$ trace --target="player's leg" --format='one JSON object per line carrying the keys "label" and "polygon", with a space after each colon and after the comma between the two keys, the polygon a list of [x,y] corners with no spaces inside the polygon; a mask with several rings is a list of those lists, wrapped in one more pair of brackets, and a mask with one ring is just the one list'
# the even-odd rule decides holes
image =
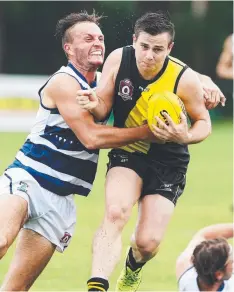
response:
{"label": "player's leg", "polygon": [[19,234],[19,239],[18,237],[15,253],[9,269],[2,284],[1,291],[28,291],[34,282],[41,273],[46,266],[53,254],[56,246],[44,237],[37,233],[31,230],[27,229],[22,229]]}
{"label": "player's leg", "polygon": [[[131,158],[124,158],[127,160],[123,160],[123,156],[121,156],[109,161],[112,167],[107,174],[105,188],[105,212],[103,220],[100,227],[96,232],[93,243],[92,276],[88,283],[88,287],[89,291],[103,291],[108,289],[108,279],[113,270],[120,258],[122,245],[121,240],[121,233],[123,228],[129,219],[132,208],[139,198],[142,187],[142,180],[136,172],[129,168],[127,168],[126,161],[128,161],[128,166],[132,168],[131,162]],[[125,161],[123,165],[125,167],[121,167],[123,161]]]}
{"label": "player's leg", "polygon": [[174,204],[167,199],[159,195],[147,195],[140,201],[139,206],[138,223],[136,228],[135,233],[132,237],[131,244],[126,260],[126,265],[119,278],[117,282],[117,291],[136,291],[141,283],[142,275],[141,270],[145,263],[149,260],[156,255],[158,247],[161,241],[166,229],[166,227],[173,213],[174,208]]}
{"label": "player's leg", "polygon": [[27,218],[28,214],[28,204],[27,200],[19,196],[12,194],[11,178],[4,175],[0,177],[0,259],[3,257],[15,239],[20,229]]}
{"label": "player's leg", "polygon": [[139,203],[138,223],[136,227],[135,234],[132,238],[132,251],[132,255],[135,260],[136,264],[136,269],[138,262],[140,267],[141,266],[156,255],[159,246],[165,233],[168,224],[173,214],[174,210],[174,203],[167,198],[162,196],[158,194],[148,195],[143,197]]}
{"label": "player's leg", "polygon": [[135,232],[132,237],[131,246],[128,252],[126,262],[126,266],[118,280],[117,285],[117,290],[122,291],[124,290],[129,291],[136,291],[141,281],[141,269],[145,263],[156,255],[160,243],[165,233],[168,224],[173,214],[176,201],[183,191],[185,183],[185,175],[179,172],[167,170],[162,173],[158,173],[155,179],[150,181],[146,180],[147,185],[145,185],[144,190],[148,195],[143,196],[139,203],[139,207],[138,220]]}
{"label": "player's leg", "polygon": [[23,170],[20,173],[18,170],[18,176],[22,175],[27,183],[28,203],[28,207],[30,211],[29,217],[23,227],[24,227],[20,234],[14,258],[12,263],[3,283],[2,290],[13,291],[28,290],[45,267],[49,261],[56,247],[61,253],[68,245],[74,230],[76,219],[76,210],[73,196],[61,197],[42,188],[40,186],[36,180]]}

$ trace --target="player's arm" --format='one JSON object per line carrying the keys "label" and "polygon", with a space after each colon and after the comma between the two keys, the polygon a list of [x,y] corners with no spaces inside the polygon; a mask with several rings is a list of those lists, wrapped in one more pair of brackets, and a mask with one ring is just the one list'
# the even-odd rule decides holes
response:
{"label": "player's arm", "polygon": [[120,64],[122,55],[122,48],[115,50],[109,55],[104,64],[101,77],[95,91],[91,90],[78,90],[77,95],[77,103],[84,109],[88,110],[99,120],[103,120],[108,114],[111,110],[113,103],[114,94],[115,88],[115,81],[117,73],[119,69]]}
{"label": "player's arm", "polygon": [[50,81],[44,91],[44,97],[53,101],[65,121],[85,147],[89,149],[118,147],[124,145],[143,139],[148,139],[151,133],[147,126],[144,126],[136,128],[122,129],[96,124],[92,115],[86,110],[81,109],[74,98],[75,94],[79,88],[78,82],[72,77],[66,74],[56,74]]}
{"label": "player's arm", "polygon": [[198,77],[201,82],[203,90],[203,95],[205,102],[206,108],[209,110],[215,108],[220,102],[222,106],[225,106],[226,99],[224,95],[220,89],[212,80],[209,76],[196,72],[196,73]]}
{"label": "player's arm", "polygon": [[205,240],[212,239],[220,237],[223,237],[227,239],[232,238],[234,229],[232,228],[234,227],[233,223],[226,223],[222,224],[218,224],[209,226],[204,228],[197,232],[189,243],[185,250],[181,253],[177,259],[176,264],[176,275],[177,281],[181,276],[188,268],[192,266],[192,264],[191,260],[193,252],[196,246]]}
{"label": "player's arm", "polygon": [[177,94],[183,102],[186,110],[192,122],[192,125],[190,129],[188,129],[187,120],[184,114],[181,112],[181,121],[178,125],[173,122],[170,116],[166,113],[163,114],[167,120],[168,124],[165,123],[157,117],[156,118],[159,126],[151,125],[154,129],[153,132],[155,136],[162,140],[173,142],[181,144],[192,144],[200,142],[204,140],[211,132],[211,123],[209,114],[205,107],[203,99],[202,89],[201,84],[195,72],[188,68],[183,74],[179,82],[178,87]]}
{"label": "player's arm", "polygon": [[219,77],[223,79],[229,79],[233,80],[233,66],[232,43],[232,36],[230,36],[225,40],[223,50],[219,58],[216,68],[216,72]]}
{"label": "player's arm", "polygon": [[185,106],[186,111],[191,120],[192,124],[191,128],[189,129],[187,137],[185,136],[184,143],[188,144],[192,144],[200,142],[207,138],[211,133],[211,122],[210,118],[209,113],[206,108],[203,99],[203,93],[201,84],[195,72],[191,69],[187,69],[182,76],[179,82],[177,93],[183,102]]}

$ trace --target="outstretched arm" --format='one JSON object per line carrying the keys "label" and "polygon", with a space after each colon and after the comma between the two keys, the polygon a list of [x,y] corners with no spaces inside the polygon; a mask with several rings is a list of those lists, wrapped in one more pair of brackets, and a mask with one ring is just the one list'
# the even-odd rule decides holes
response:
{"label": "outstretched arm", "polygon": [[198,77],[201,82],[203,91],[203,95],[205,102],[206,108],[209,110],[215,108],[219,103],[223,106],[225,106],[226,99],[224,95],[218,86],[213,82],[211,78],[206,75],[201,74],[197,72],[196,72]]}
{"label": "outstretched arm", "polygon": [[67,124],[85,147],[89,149],[119,147],[140,140],[144,140],[150,138],[152,134],[147,125],[136,128],[125,128],[123,129],[96,124],[92,115],[86,110],[81,109],[77,104],[74,97],[79,87],[78,82],[72,77],[66,74],[56,74],[50,81],[44,91],[44,98],[52,100]]}
{"label": "outstretched arm", "polygon": [[233,237],[234,230],[234,226],[233,223],[225,223],[221,224],[217,224],[206,227],[197,232],[189,243],[187,247],[186,248],[177,259],[176,264],[176,275],[177,281],[185,271],[192,265],[191,260],[192,255],[195,248],[200,243],[205,240],[221,237],[228,239]]}

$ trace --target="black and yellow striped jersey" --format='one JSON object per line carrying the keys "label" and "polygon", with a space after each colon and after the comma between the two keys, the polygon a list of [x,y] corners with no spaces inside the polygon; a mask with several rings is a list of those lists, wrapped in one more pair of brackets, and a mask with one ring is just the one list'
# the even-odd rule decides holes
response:
{"label": "black and yellow striped jersey", "polygon": [[[161,70],[152,80],[146,80],[141,77],[137,68],[135,56],[135,49],[131,46],[123,47],[122,61],[116,78],[115,87],[115,93],[113,109],[114,119],[114,126],[123,128],[126,127],[136,127],[144,124],[147,120],[148,99],[154,93],[158,93],[164,91],[169,91],[176,94],[177,88],[180,78],[187,67],[184,63],[177,59],[170,56],[167,57]],[[156,160],[164,164],[186,169],[189,161],[189,155],[187,146],[174,143],[159,144],[155,143],[151,143],[144,141],[139,141],[120,148],[129,152],[133,152],[145,154],[149,159]]]}

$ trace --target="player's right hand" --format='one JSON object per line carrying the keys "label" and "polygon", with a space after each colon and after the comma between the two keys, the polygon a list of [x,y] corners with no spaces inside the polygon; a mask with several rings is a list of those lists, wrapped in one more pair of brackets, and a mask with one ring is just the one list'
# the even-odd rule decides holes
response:
{"label": "player's right hand", "polygon": [[166,140],[158,139],[160,138],[156,137],[150,129],[148,125],[146,123],[145,125],[141,126],[145,128],[146,132],[146,138],[145,140],[151,143],[164,144],[166,143]]}
{"label": "player's right hand", "polygon": [[99,100],[95,92],[95,91],[88,89],[90,90],[78,90],[77,93],[76,99],[78,104],[82,107],[81,108],[85,109],[89,111],[91,111],[98,106],[99,102]]}

